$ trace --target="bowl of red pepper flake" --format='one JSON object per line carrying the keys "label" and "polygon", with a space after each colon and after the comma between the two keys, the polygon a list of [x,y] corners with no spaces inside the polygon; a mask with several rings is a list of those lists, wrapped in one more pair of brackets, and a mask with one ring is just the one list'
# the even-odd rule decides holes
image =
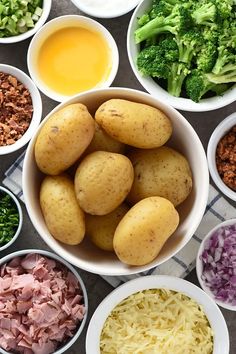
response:
{"label": "bowl of red pepper flake", "polygon": [[36,86],[30,78],[22,71],[12,66],[0,64],[0,155],[11,153],[23,147],[30,139],[41,121],[42,113],[42,102],[40,94]]}
{"label": "bowl of red pepper flake", "polygon": [[208,162],[210,173],[212,178],[216,185],[221,191],[223,193],[234,201],[236,201],[236,112],[226,118],[217,126],[212,135],[209,141],[207,152]]}

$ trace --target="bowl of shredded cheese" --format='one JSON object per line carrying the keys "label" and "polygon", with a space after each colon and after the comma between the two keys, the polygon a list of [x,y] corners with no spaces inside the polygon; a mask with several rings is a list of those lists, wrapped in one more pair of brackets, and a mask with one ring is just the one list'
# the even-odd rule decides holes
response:
{"label": "bowl of shredded cheese", "polygon": [[165,354],[175,353],[216,354],[229,354],[229,333],[223,315],[212,299],[197,286],[185,280],[176,277],[159,275],[161,276],[145,276],[130,281],[120,286],[107,296],[99,306],[92,317],[88,328],[86,340],[86,354],[93,354],[130,354],[137,353],[148,354],[152,353]]}

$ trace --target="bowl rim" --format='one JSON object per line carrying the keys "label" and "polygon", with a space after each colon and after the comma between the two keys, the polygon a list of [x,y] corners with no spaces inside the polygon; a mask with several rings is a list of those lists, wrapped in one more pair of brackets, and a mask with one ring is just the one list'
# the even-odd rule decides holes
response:
{"label": "bowl rim", "polygon": [[30,124],[28,128],[21,138],[19,139],[12,145],[0,146],[0,156],[8,154],[14,152],[18,150],[28,143],[34,133],[35,130],[38,126],[41,120],[42,116],[42,100],[41,96],[37,87],[31,78],[22,70],[14,66],[6,64],[0,64],[0,71],[5,73],[11,75],[15,76],[29,91],[31,96],[33,108],[33,113]]}
{"label": "bowl rim", "polygon": [[[203,306],[204,312],[210,323],[213,331],[215,322],[221,327],[218,330],[224,338],[224,346],[219,346],[218,337],[214,340],[218,342],[214,346],[213,354],[229,354],[229,335],[227,326],[224,318],[220,310],[210,296],[207,295],[204,291],[194,284],[181,278],[167,275],[152,275],[150,276],[143,276],[129,281],[121,285],[105,297],[95,311],[89,323],[86,338],[86,354],[100,354],[99,345],[99,341],[101,332],[106,319],[115,306],[127,297],[137,292],[148,289],[156,289],[164,288],[180,292],[188,296]],[[218,318],[213,324],[213,314]]]}
{"label": "bowl rim", "polygon": [[14,235],[10,241],[6,244],[0,247],[0,252],[6,249],[14,243],[18,237],[21,231],[23,223],[23,214],[21,206],[18,200],[14,194],[8,189],[0,185],[0,191],[4,192],[4,193],[9,195],[14,202],[17,208],[19,216],[19,221],[17,229]]}
{"label": "bowl rim", "polygon": [[236,218],[232,218],[220,223],[211,229],[206,235],[203,239],[198,250],[196,261],[196,271],[198,280],[201,287],[204,291],[207,294],[211,297],[213,301],[221,307],[227,309],[227,310],[236,311],[236,304],[235,306],[231,305],[219,300],[215,299],[214,296],[209,288],[205,284],[201,277],[202,273],[203,266],[202,265],[202,261],[200,260],[200,256],[202,255],[206,241],[212,236],[212,234],[220,228],[226,226],[233,225],[231,224],[236,224]]}
{"label": "bowl rim", "polygon": [[[175,97],[169,94],[169,93],[156,83],[155,84],[155,88],[150,89],[150,85],[155,81],[150,77],[145,77],[141,75],[136,67],[135,60],[132,55],[131,45],[134,43],[133,38],[133,28],[137,21],[138,17],[140,17],[139,13],[141,9],[145,8],[147,9],[151,3],[151,0],[142,0],[139,5],[135,9],[131,18],[128,27],[126,43],[127,41],[127,50],[129,62],[133,72],[135,76],[145,90],[149,92],[153,96],[159,98],[177,109],[185,111],[194,112],[204,112],[218,109],[227,106],[235,101],[236,93],[236,83],[230,88],[221,96],[215,96],[211,98],[202,99],[198,104],[190,99],[181,97]],[[233,90],[235,93],[230,94]]]}
{"label": "bowl rim", "polygon": [[[182,114],[172,107],[162,102],[143,91],[133,89],[120,87],[109,87],[109,88],[93,90],[89,92],[88,91],[74,96],[68,100],[56,106],[44,119],[32,138],[27,148],[23,166],[22,183],[25,202],[27,211],[32,223],[37,231],[48,246],[58,253],[62,252],[62,249],[55,249],[53,240],[48,238],[41,229],[36,217],[31,213],[30,193],[27,188],[28,182],[26,171],[30,169],[29,160],[29,156],[39,132],[50,116],[65,106],[75,102],[74,100],[78,101],[85,96],[89,94],[98,94],[101,92],[105,93],[115,91],[117,96],[123,94],[137,94],[137,99],[141,96],[147,98],[147,101],[151,100],[155,100],[156,103],[165,106],[168,111],[174,113],[183,124],[192,132],[192,136],[198,144],[199,151],[201,156],[201,166],[206,168],[202,168],[202,188],[201,193],[199,196],[199,202],[198,213],[195,215],[194,222],[189,225],[188,230],[189,238],[184,240],[184,242],[180,243],[171,256],[172,257],[166,256],[160,261],[154,264],[150,263],[144,266],[138,267],[128,268],[124,270],[118,271],[107,269],[107,271],[102,271],[98,268],[85,265],[76,257],[67,251],[63,250],[66,254],[66,259],[71,263],[80,268],[92,273],[111,276],[130,275],[149,270],[154,267],[163,263],[173,257],[177,253],[189,242],[200,223],[204,214],[205,208],[207,204],[209,189],[209,175],[207,165],[207,161],[204,149],[198,136],[194,129]],[[59,245],[58,248],[63,247]]]}
{"label": "bowl rim", "polygon": [[[29,45],[27,53],[27,66],[31,77],[41,92],[53,100],[60,103],[66,101],[79,93],[69,96],[58,93],[51,88],[46,85],[43,81],[39,80],[37,75],[36,70],[33,64],[32,59],[33,46],[35,46],[40,37],[44,35],[50,28],[53,24],[63,22],[67,20],[74,20],[83,25],[87,24],[89,26],[94,30],[97,29],[102,36],[104,40],[108,45],[110,49],[111,54],[110,54],[112,66],[110,72],[106,80],[98,85],[102,88],[106,88],[110,86],[116,77],[119,66],[119,51],[115,40],[110,32],[107,28],[97,21],[91,18],[85,16],[79,15],[63,15],[52,19],[42,26],[32,39]],[[81,93],[93,90],[96,88],[92,88]],[[70,26],[68,24],[62,27],[62,28]],[[55,29],[51,33],[55,33]]]}
{"label": "bowl rim", "polygon": [[[81,277],[75,268],[69,263],[61,257],[58,255],[53,253],[46,250],[36,249],[26,249],[24,250],[19,250],[7,255],[4,257],[0,259],[0,267],[2,266],[1,265],[8,262],[15,257],[21,257],[26,255],[30,253],[33,253],[43,255],[49,258],[51,258],[61,263],[65,266],[75,275],[79,282],[83,295],[84,303],[86,311],[83,319],[80,324],[80,326],[76,332],[75,332],[74,336],[69,339],[68,343],[67,343],[53,353],[56,354],[61,354],[63,353],[71,347],[79,337],[83,330],[84,326],[85,326],[88,314],[88,297],[86,288],[84,283]],[[11,354],[11,353],[4,350],[5,349],[0,348],[0,352],[4,354]]]}
{"label": "bowl rim", "polygon": [[34,35],[39,29],[46,21],[50,13],[52,4],[52,0],[43,0],[43,5],[42,7],[43,11],[41,16],[37,22],[36,23],[34,27],[26,32],[15,36],[7,37],[0,38],[0,43],[3,44],[7,44],[16,43],[24,40]]}
{"label": "bowl rim", "polygon": [[111,18],[116,18],[124,15],[128,13],[134,9],[142,0],[136,0],[134,3],[134,4],[127,6],[126,4],[126,9],[121,10],[115,14],[111,15],[108,14],[110,13],[105,13],[104,11],[104,15],[99,14],[95,11],[93,9],[91,5],[91,8],[88,4],[87,6],[83,4],[83,2],[79,0],[71,0],[72,3],[79,9],[86,14],[92,16],[92,17],[108,19]]}
{"label": "bowl rim", "polygon": [[209,169],[212,178],[217,187],[221,190],[221,192],[234,201],[236,201],[236,192],[235,192],[226,185],[221,178],[218,172],[216,165],[215,156],[216,158],[216,149],[219,142],[222,137],[235,125],[236,125],[236,111],[225,118],[215,129],[212,134],[208,143],[207,152],[207,157]]}

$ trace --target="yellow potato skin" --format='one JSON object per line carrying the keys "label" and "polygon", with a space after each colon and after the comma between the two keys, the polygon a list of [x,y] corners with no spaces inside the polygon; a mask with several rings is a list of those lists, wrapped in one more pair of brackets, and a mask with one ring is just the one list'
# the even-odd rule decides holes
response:
{"label": "yellow potato skin", "polygon": [[85,226],[84,213],[78,205],[75,195],[73,182],[65,175],[61,175],[59,176],[46,176],[41,184],[40,193],[40,204],[45,221],[46,224],[50,232],[54,238],[68,245],[77,245],[83,240],[85,233]]}
{"label": "yellow potato skin", "polygon": [[149,150],[134,150],[128,153],[128,156],[134,167],[135,176],[133,185],[127,199],[132,205],[145,198],[152,196],[161,196],[171,201],[176,206],[182,203],[190,193],[192,189],[192,173],[188,162],[184,156],[172,148],[165,146],[163,146],[158,148]]}
{"label": "yellow potato skin", "polygon": [[98,151],[86,156],[78,166],[75,176],[75,190],[77,199],[82,209],[87,213],[94,215],[106,215],[114,210],[124,201],[130,190],[132,185],[134,176],[133,167],[129,159],[124,155],[108,152]]}
{"label": "yellow potato skin", "polygon": [[38,168],[44,173],[50,175],[57,175],[69,168],[82,154],[90,143],[93,137],[95,128],[95,122],[85,106],[82,104],[78,103],[69,105],[52,115],[41,128],[35,144],[35,158]]}
{"label": "yellow potato skin", "polygon": [[176,229],[179,223],[179,217],[178,213],[171,202],[164,198],[158,197],[151,197],[142,200],[133,206],[122,219],[118,225],[115,232],[113,242],[114,249],[116,254],[121,261],[129,265],[135,266],[139,266],[147,264],[153,261],[158,255],[166,241]]}
{"label": "yellow potato skin", "polygon": [[163,112],[158,109],[148,105],[121,99],[111,99],[102,104],[95,113],[95,120],[111,137],[123,143],[139,148],[148,149],[162,146],[170,137],[172,133],[172,125],[170,120]]}
{"label": "yellow potato skin", "polygon": [[95,132],[92,140],[85,152],[84,155],[87,155],[93,152],[98,151],[105,151],[123,154],[125,150],[125,145],[119,141],[115,140],[110,136],[96,123],[95,124]]}
{"label": "yellow potato skin", "polygon": [[129,207],[124,203],[117,207],[113,212],[103,216],[92,215],[86,214],[85,217],[86,230],[86,234],[96,246],[103,250],[108,251],[114,251],[113,244],[113,239],[116,227],[125,214],[129,211]]}

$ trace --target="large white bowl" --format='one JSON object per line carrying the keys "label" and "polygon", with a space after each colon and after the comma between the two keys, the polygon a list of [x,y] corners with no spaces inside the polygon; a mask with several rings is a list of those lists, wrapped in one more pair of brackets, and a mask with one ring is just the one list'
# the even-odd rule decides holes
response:
{"label": "large white bowl", "polygon": [[[185,118],[179,112],[146,93],[126,88],[109,88],[91,91],[78,95],[63,103],[56,107],[43,121],[38,131],[31,140],[26,153],[23,169],[23,189],[26,206],[33,225],[44,240],[52,249],[73,264],[81,268],[94,273],[108,275],[124,275],[131,274],[147,270],[156,266],[166,261],[178,252],[191,238],[198,226],[202,218],[207,202],[209,183],[209,177],[205,153],[202,145],[195,131]],[[160,108],[171,119],[173,126],[173,134],[168,144],[184,154],[189,161],[193,174],[193,189],[190,195],[178,208],[180,215],[180,225],[174,234],[170,237],[161,251],[154,261],[144,266],[131,267],[120,262],[114,254],[100,250],[85,240],[79,246],[69,246],[61,243],[52,237],[47,228],[39,204],[39,190],[43,175],[39,171],[36,165],[34,155],[34,147],[37,136],[40,129],[50,117],[55,112],[71,103],[80,102],[88,106],[89,110],[93,114],[98,106],[105,101],[112,98],[119,98],[148,104],[152,106]]]}
{"label": "large white bowl", "polygon": [[34,83],[29,76],[25,74],[22,70],[12,66],[4,64],[0,64],[0,71],[13,76],[17,78],[29,91],[32,99],[33,111],[31,122],[28,128],[21,138],[13,144],[5,146],[0,146],[0,156],[8,154],[20,149],[30,140],[32,136],[35,132],[41,120],[42,114],[42,100],[39,91]]}
{"label": "large white bowl", "polygon": [[15,36],[7,37],[0,38],[0,43],[4,44],[13,43],[19,42],[24,40],[34,35],[43,25],[46,21],[50,13],[52,2],[52,0],[43,0],[43,8],[42,6],[43,11],[41,16],[33,28],[28,30],[27,32],[20,34]]}
{"label": "large white bowl", "polygon": [[229,132],[232,127],[236,125],[236,112],[235,112],[223,120],[215,129],[211,136],[208,144],[207,153],[208,164],[210,173],[213,180],[217,186],[221,191],[223,193],[228,197],[234,201],[236,201],[236,192],[234,191],[225,184],[219,174],[217,169],[216,162],[216,152],[217,146],[220,140]]}
{"label": "large white bowl", "polygon": [[[86,323],[88,311],[88,298],[86,288],[82,279],[76,270],[66,261],[57,255],[53,253],[44,250],[34,249],[25,249],[27,250],[22,250],[9,254],[1,259],[0,260],[0,266],[11,261],[13,258],[17,257],[21,257],[25,256],[30,253],[36,253],[55,260],[63,265],[67,268],[74,274],[78,281],[80,285],[82,292],[84,301],[84,305],[86,310],[84,317],[79,326],[73,337],[69,339],[60,347],[52,354],[61,354],[65,352],[67,350],[74,344],[81,334]],[[0,347],[0,353],[5,354],[13,354],[6,351]]]}
{"label": "large white bowl", "polygon": [[110,66],[111,68],[109,74],[105,80],[98,83],[97,86],[92,88],[105,88],[110,86],[115,78],[118,69],[119,63],[119,55],[118,48],[114,39],[108,30],[102,25],[98,22],[88,17],[75,15],[65,15],[53,19],[43,26],[33,38],[28,49],[27,60],[28,69],[31,76],[37,86],[45,95],[58,102],[67,101],[71,96],[67,96],[59,93],[49,86],[43,81],[37,68],[37,57],[40,49],[42,45],[48,37],[57,31],[63,28],[74,27],[80,27],[97,32],[103,37],[109,49],[110,55]]}
{"label": "large white bowl", "polygon": [[227,326],[223,316],[218,307],[210,297],[195,285],[185,280],[176,277],[166,276],[145,276],[128,282],[120,286],[106,297],[98,307],[92,317],[88,329],[86,339],[86,354],[100,354],[100,337],[103,326],[107,318],[114,307],[127,297],[134,293],[148,289],[167,289],[183,293],[191,298],[201,305],[208,319],[214,334],[214,341],[213,354],[229,354],[229,336]]}
{"label": "large white bowl", "polygon": [[139,81],[144,88],[151,94],[166,103],[169,104],[178,109],[186,111],[199,112],[214,110],[225,106],[235,101],[236,97],[236,84],[232,88],[228,90],[221,96],[219,96],[203,99],[198,103],[196,103],[191,100],[186,98],[176,97],[171,95],[154,81],[151,77],[146,77],[141,75],[137,68],[136,63],[136,59],[140,49],[140,46],[135,44],[134,37],[134,33],[138,26],[138,20],[144,13],[150,9],[153,1],[151,0],[143,0],[135,10],[131,18],[128,30],[127,39],[127,45],[128,57],[133,71]]}

